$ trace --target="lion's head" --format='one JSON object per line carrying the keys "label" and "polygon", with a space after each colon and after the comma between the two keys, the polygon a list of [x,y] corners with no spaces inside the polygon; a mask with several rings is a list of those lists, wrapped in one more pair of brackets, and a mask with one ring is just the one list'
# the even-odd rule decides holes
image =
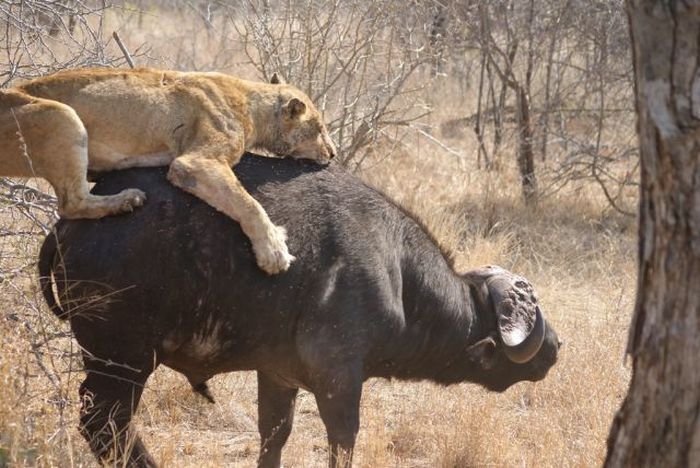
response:
{"label": "lion's head", "polygon": [[278,134],[270,150],[282,156],[288,156],[298,159],[308,159],[327,164],[336,154],[336,149],[330,137],[321,115],[307,95],[295,87],[285,83],[275,74],[271,78],[271,83],[279,86],[280,99],[279,124]]}

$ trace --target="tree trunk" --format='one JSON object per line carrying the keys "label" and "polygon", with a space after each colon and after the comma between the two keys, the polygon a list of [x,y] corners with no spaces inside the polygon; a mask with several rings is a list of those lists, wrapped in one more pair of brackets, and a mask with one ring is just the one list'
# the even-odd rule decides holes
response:
{"label": "tree trunk", "polygon": [[527,205],[532,203],[536,200],[537,187],[534,164],[533,143],[533,138],[530,114],[530,108],[528,96],[526,91],[521,84],[517,86],[516,92],[518,135],[518,146],[517,161],[521,179],[523,196]]}
{"label": "tree trunk", "polygon": [[633,45],[636,102],[641,160],[641,178],[639,272],[637,300],[627,350],[634,362],[630,391],[612,424],[605,467],[699,467],[700,463],[700,142],[700,74],[699,70],[700,10],[693,2],[680,1],[628,0],[627,6]]}

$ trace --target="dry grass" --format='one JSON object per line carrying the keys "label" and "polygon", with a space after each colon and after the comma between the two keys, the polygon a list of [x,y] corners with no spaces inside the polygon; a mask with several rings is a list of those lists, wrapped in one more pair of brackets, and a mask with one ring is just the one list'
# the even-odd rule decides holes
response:
{"label": "dry grass", "polygon": [[[440,241],[454,252],[457,269],[495,262],[528,277],[536,287],[548,317],[565,343],[559,362],[542,383],[520,383],[503,394],[492,394],[468,384],[444,388],[432,384],[374,380],[365,383],[355,465],[365,467],[403,466],[428,467],[504,466],[596,466],[603,460],[610,422],[627,389],[630,370],[623,365],[623,354],[634,295],[636,267],[636,222],[609,210],[597,188],[583,184],[568,187],[530,209],[522,205],[515,169],[508,164],[499,173],[476,169],[473,159],[475,144],[469,137],[442,142],[466,155],[462,160],[425,137],[418,135],[379,149],[367,159],[359,176],[399,201],[425,220]],[[0,272],[15,272],[0,283],[0,466],[95,466],[95,462],[77,431],[77,389],[82,377],[75,344],[65,326],[48,313],[36,289],[34,264],[41,236],[0,236]],[[185,379],[168,369],[159,369],[149,382],[136,421],[152,454],[165,466],[253,466],[258,448],[255,375],[249,372],[216,376],[211,385],[217,403],[213,406],[191,392]],[[282,456],[285,466],[326,466],[325,432],[311,394],[300,392],[294,430]],[[175,35],[188,32],[150,11],[141,29],[122,27],[122,37],[151,43],[153,62],[167,67],[174,58],[167,48]],[[454,102],[449,85],[434,89],[431,101],[446,104],[430,117],[433,125],[457,116],[468,101]],[[35,226],[15,208],[0,206],[0,227],[18,232]],[[204,66],[214,60],[202,56],[210,39],[200,31],[193,63]],[[148,27],[155,22],[166,26],[157,33]],[[113,21],[126,22],[124,14]]]}

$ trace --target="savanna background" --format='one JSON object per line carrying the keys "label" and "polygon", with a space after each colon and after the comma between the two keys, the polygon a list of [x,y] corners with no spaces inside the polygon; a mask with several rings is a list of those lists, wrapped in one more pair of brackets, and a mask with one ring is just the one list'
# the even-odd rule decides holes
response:
{"label": "savanna background", "polygon": [[[355,465],[364,467],[595,466],[602,462],[610,423],[627,389],[630,374],[623,357],[636,286],[636,217],[638,166],[628,25],[621,0],[330,0],[172,0],[101,1],[83,0],[3,0],[0,4],[0,84],[3,88],[28,78],[78,66],[129,66],[111,34],[117,31],[137,66],[225,72],[251,79],[266,80],[276,71],[311,95],[322,111],[340,151],[339,163],[416,214],[452,253],[459,271],[494,262],[525,276],[535,285],[547,316],[565,342],[559,362],[543,382],[518,384],[500,395],[466,384],[444,388],[432,384],[369,380],[364,388]],[[67,327],[47,311],[36,285],[36,259],[39,245],[56,218],[54,194],[44,182],[0,178],[0,466],[96,466],[78,430],[78,388],[83,376],[78,348]],[[193,393],[183,376],[161,367],[150,380],[135,421],[153,456],[165,466],[253,466],[258,455],[255,373],[222,374],[211,381],[214,406]],[[284,466],[326,466],[325,432],[311,394],[300,392],[295,427],[283,455]]]}

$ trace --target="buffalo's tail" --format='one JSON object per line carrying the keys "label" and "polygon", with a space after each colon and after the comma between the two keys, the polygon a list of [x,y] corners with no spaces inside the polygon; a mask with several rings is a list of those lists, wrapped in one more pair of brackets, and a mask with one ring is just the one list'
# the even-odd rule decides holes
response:
{"label": "buffalo's tail", "polygon": [[42,293],[47,304],[50,309],[59,319],[64,320],[68,317],[57,301],[53,289],[53,267],[58,245],[55,232],[53,231],[46,236],[40,250],[38,266],[39,272],[39,281]]}
{"label": "buffalo's tail", "polygon": [[190,384],[192,385],[192,390],[205,398],[209,402],[213,404],[215,403],[214,398],[210,391],[206,381],[195,383],[190,380]]}

